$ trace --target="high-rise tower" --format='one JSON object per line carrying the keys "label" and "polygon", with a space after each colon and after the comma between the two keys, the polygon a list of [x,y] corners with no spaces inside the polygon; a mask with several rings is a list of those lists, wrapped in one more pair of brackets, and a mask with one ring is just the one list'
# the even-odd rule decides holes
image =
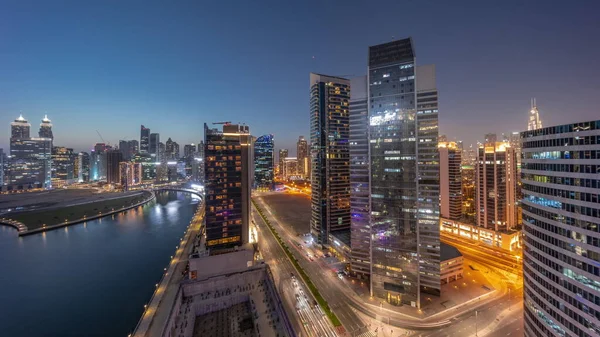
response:
{"label": "high-rise tower", "polygon": [[21,115],[11,123],[11,138],[14,139],[23,139],[30,138],[30,132],[31,124]]}
{"label": "high-rise tower", "polygon": [[437,95],[434,66],[424,66],[417,70],[412,42],[409,38],[370,47],[368,75],[369,91],[369,121],[371,176],[371,228],[372,232],[371,253],[371,290],[373,295],[382,298],[395,305],[405,304],[420,307],[421,292],[439,295],[440,283],[439,273],[440,259],[439,228],[439,158],[437,149],[438,119]]}
{"label": "high-rise tower", "polygon": [[523,270],[524,300],[524,331],[526,337],[549,336],[573,336],[590,337],[600,335],[600,185],[600,120],[541,128],[521,132],[522,146],[522,186],[524,197],[522,201],[524,232]]}
{"label": "high-rise tower", "polygon": [[455,142],[439,142],[438,145],[440,156],[440,213],[443,218],[454,220],[460,220],[462,213],[462,185],[461,162],[461,151]]}
{"label": "high-rise tower", "polygon": [[254,143],[254,188],[264,188],[271,189],[273,184],[274,172],[274,136],[269,134],[258,137]]}
{"label": "high-rise tower", "polygon": [[45,115],[41,122],[39,131],[38,133],[40,138],[48,138],[53,139],[52,125],[51,120],[48,119],[47,115]]}
{"label": "high-rise tower", "polygon": [[160,138],[159,133],[151,133],[149,136],[149,145],[148,150],[150,154],[154,154],[158,162],[158,159],[163,159],[159,156],[161,155],[160,150]]}
{"label": "high-rise tower", "polygon": [[149,153],[149,147],[150,129],[145,127],[144,125],[141,125],[140,142],[140,153]]}
{"label": "high-rise tower", "polygon": [[534,130],[542,128],[542,122],[540,118],[538,109],[536,104],[536,100],[534,97],[531,102],[531,109],[529,113],[528,128],[526,129],[530,130]]}
{"label": "high-rise tower", "polygon": [[306,140],[302,135],[297,142],[297,160],[298,164],[297,171],[298,174],[305,178],[309,175],[307,170],[309,166],[308,162],[310,159],[308,155],[308,144]]}
{"label": "high-rise tower", "polygon": [[369,125],[368,112],[367,77],[363,76],[351,79],[351,96],[349,110],[350,175],[351,234],[351,271],[361,277],[370,275],[370,244],[371,238],[369,204],[370,189],[369,184],[370,177],[369,170],[369,150],[368,129]]}
{"label": "high-rise tower", "polygon": [[204,160],[206,167],[205,174],[206,218],[206,246],[212,252],[232,248],[249,242],[249,226],[251,182],[251,137],[248,125],[224,124],[222,131],[215,129],[209,129],[205,123],[204,127],[205,141],[205,155]]}
{"label": "high-rise tower", "polygon": [[328,243],[330,233],[350,229],[350,200],[349,137],[349,117],[350,81],[343,78],[310,73],[310,130],[312,171],[311,180],[311,232],[318,243],[324,244]]}
{"label": "high-rise tower", "polygon": [[279,150],[278,159],[279,164],[278,162],[279,175],[283,178],[285,175],[285,169],[284,162],[286,157],[287,159],[288,155],[288,149],[281,149]]}

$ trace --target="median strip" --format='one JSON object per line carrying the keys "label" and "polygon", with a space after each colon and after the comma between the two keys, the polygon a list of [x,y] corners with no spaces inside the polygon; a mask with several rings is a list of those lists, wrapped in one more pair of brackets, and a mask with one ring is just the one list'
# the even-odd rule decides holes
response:
{"label": "median strip", "polygon": [[342,325],[336,315],[331,310],[326,300],[321,295],[318,290],[304,270],[299,264],[297,259],[292,254],[287,245],[281,238],[278,233],[264,214],[262,210],[252,198],[252,203],[265,223],[284,251],[288,258],[292,263],[313,295],[319,305],[336,328]]}

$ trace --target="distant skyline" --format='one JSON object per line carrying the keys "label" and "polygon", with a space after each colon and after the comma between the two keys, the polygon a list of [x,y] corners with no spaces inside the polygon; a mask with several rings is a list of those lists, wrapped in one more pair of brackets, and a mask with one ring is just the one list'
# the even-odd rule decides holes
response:
{"label": "distant skyline", "polygon": [[[95,3],[73,1],[28,3],[20,1],[5,1],[0,19],[0,116],[0,147],[8,151],[10,123],[22,113],[32,125],[32,134],[36,134],[45,113],[52,120],[56,145],[89,151],[93,144],[101,141],[97,129],[106,141],[115,144],[121,139],[138,139],[141,123],[166,139],[170,137],[183,146],[203,139],[202,123],[225,121],[248,124],[253,135],[275,134],[275,150],[286,148],[295,156],[297,136],[309,136],[309,73],[314,72],[351,78],[366,74],[368,46],[409,36],[413,38],[418,65],[436,63],[440,110],[440,134],[446,134],[449,140],[463,140],[467,146],[483,139],[483,134],[526,130],[531,98],[535,97],[544,126],[598,119],[595,95],[600,85],[600,71],[596,64],[600,56],[600,45],[594,40],[600,34],[595,15],[600,8],[598,1],[578,1],[568,5],[543,1],[505,1],[494,3],[475,1],[448,2],[424,0],[399,2],[378,1],[375,9],[368,1],[240,2],[199,3],[195,2],[162,3],[106,1]],[[416,15],[397,15],[407,11]]]}

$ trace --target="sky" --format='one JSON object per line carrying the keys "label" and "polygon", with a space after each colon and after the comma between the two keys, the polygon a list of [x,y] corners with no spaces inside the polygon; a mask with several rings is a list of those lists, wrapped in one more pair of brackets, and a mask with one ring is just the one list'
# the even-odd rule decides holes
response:
{"label": "sky", "polygon": [[253,135],[275,134],[275,149],[288,148],[294,154],[298,135],[309,136],[309,72],[350,77],[366,75],[368,46],[406,37],[413,37],[418,65],[436,63],[440,133],[451,139],[474,143],[490,132],[502,133],[526,129],[530,99],[535,96],[544,126],[599,119],[597,99],[600,84],[599,1],[486,1],[405,0],[401,1],[245,1],[0,1],[0,148],[8,149],[10,124],[20,113],[32,123],[32,133],[36,133],[45,112],[54,124],[55,145],[72,147],[77,151],[88,150],[102,138],[113,145],[121,139],[139,139],[140,123],[160,134],[163,142],[170,137],[181,145],[203,140],[203,123],[229,121],[249,124]]}

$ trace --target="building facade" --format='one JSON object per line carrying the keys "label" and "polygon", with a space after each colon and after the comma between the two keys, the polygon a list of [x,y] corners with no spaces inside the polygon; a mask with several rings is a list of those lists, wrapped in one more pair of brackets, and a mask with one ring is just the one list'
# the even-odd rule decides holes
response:
{"label": "building facade", "polygon": [[52,152],[52,138],[34,138],[30,137],[30,133],[31,125],[20,115],[11,125],[10,150],[10,162],[8,170],[8,184],[17,186],[16,189],[43,188],[51,188]]}
{"label": "building facade", "polygon": [[310,131],[311,153],[311,233],[318,243],[327,245],[330,232],[350,230],[350,190],[349,117],[350,83],[347,79],[311,73],[310,78]]}
{"label": "building facade", "polygon": [[349,110],[350,174],[351,235],[350,240],[351,254],[350,263],[352,272],[360,277],[367,277],[370,273],[370,244],[371,238],[369,204],[370,189],[369,184],[370,177],[369,170],[368,106],[367,85],[367,76],[363,76],[351,79],[351,96]]}
{"label": "building facade", "polygon": [[72,148],[60,147],[54,146],[52,149],[52,170],[51,168],[52,175],[51,180],[54,188],[59,188],[76,182],[75,169],[75,162],[77,157]]}
{"label": "building facade", "polygon": [[120,168],[119,164],[123,161],[123,156],[120,150],[110,150],[106,152],[106,162],[107,182],[110,184],[121,184],[120,172]]}
{"label": "building facade", "polygon": [[81,183],[89,181],[90,173],[90,155],[86,152],[80,152],[77,156],[75,160],[74,167],[74,174],[77,181]]}
{"label": "building facade", "polygon": [[249,226],[252,154],[251,149],[251,137],[249,127],[245,125],[224,124],[222,130],[211,129],[205,124],[204,128],[205,140],[205,154],[204,161],[205,165],[206,225],[206,246],[212,252],[229,249],[249,242]]}
{"label": "building facade", "polygon": [[600,332],[600,167],[600,120],[535,129],[521,133],[523,158],[522,162],[524,245],[523,259],[524,299],[524,331],[526,337],[543,336],[578,336],[585,337],[598,336]]}
{"label": "building facade", "polygon": [[490,142],[479,148],[477,165],[476,166],[476,193],[475,197],[476,211],[476,221],[479,226],[497,231],[507,231],[511,230],[517,226],[517,176],[516,157],[514,149],[506,142]]}
{"label": "building facade", "polygon": [[51,120],[49,120],[47,116],[46,114],[42,120],[42,124],[41,122],[40,127],[38,134],[40,138],[48,138],[53,139],[53,135],[52,128]]}
{"label": "building facade", "polygon": [[270,134],[258,137],[254,143],[254,188],[272,189],[274,174],[274,136]]}
{"label": "building facade", "polygon": [[457,146],[455,142],[439,142],[438,146],[440,157],[440,213],[443,218],[454,220],[459,220],[462,216],[462,181],[461,158],[461,151]]}
{"label": "building facade", "polygon": [[284,163],[285,158],[289,157],[288,156],[288,149],[281,149],[279,150],[278,159],[278,166],[279,174],[282,178],[285,176]]}
{"label": "building facade", "polygon": [[542,122],[539,115],[539,111],[537,107],[535,98],[533,98],[531,102],[531,108],[529,114],[528,126],[528,130],[534,130],[538,129],[543,128],[542,123]]}
{"label": "building facade", "polygon": [[139,152],[144,153],[149,153],[149,151],[150,129],[145,127],[144,125],[141,125],[140,138],[139,146],[140,146]]}
{"label": "building facade", "polygon": [[156,159],[160,159],[161,158],[159,154],[160,148],[160,135],[157,133],[150,133],[149,138],[149,145],[148,150],[150,154],[154,154]]}
{"label": "building facade", "polygon": [[369,87],[369,108],[371,216],[372,241],[371,246],[371,291],[374,296],[385,299],[394,306],[404,304],[420,307],[421,291],[431,294],[439,294],[440,285],[439,278],[440,255],[439,240],[439,172],[437,145],[438,130],[437,125],[437,91],[435,87],[435,66],[423,66],[420,72],[416,70],[415,58],[411,38],[369,47],[368,83]]}
{"label": "building facade", "polygon": [[309,154],[308,149],[308,143],[304,137],[300,135],[297,145],[297,152],[298,170],[298,174],[302,176],[305,180],[310,175],[308,171],[310,158],[308,154]]}

